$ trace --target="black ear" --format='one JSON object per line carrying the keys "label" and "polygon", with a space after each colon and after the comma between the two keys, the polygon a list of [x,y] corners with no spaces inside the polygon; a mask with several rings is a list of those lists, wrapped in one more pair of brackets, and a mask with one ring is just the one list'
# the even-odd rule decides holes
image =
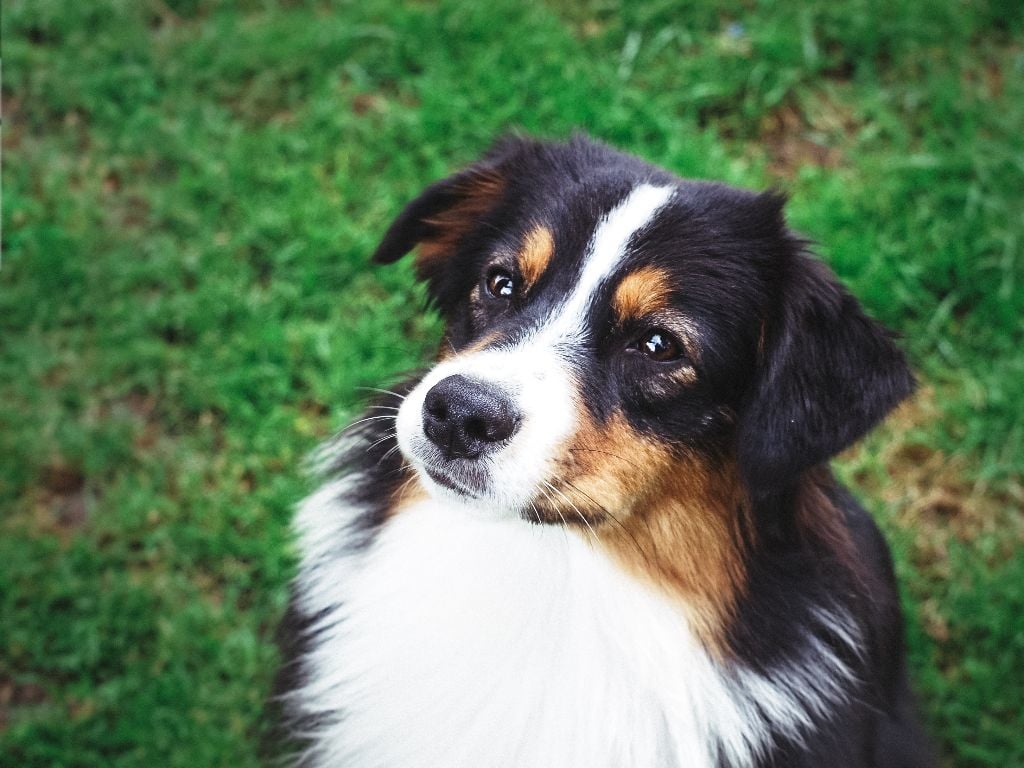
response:
{"label": "black ear", "polygon": [[498,140],[477,163],[449,177],[433,183],[405,207],[388,229],[373,256],[375,263],[392,263],[417,248],[416,269],[420,278],[429,282],[435,287],[443,267],[459,246],[500,203],[508,190],[509,167],[517,158],[540,146],[538,142],[515,136],[509,136]]}
{"label": "black ear", "polygon": [[804,255],[795,255],[782,281],[782,296],[773,317],[766,320],[757,376],[739,416],[737,454],[740,468],[751,492],[770,492],[790,484],[800,472],[821,463],[863,436],[914,389],[914,380],[902,352],[895,346],[891,332],[866,316],[856,299],[846,291],[823,263]]}
{"label": "black ear", "polygon": [[449,254],[459,242],[500,199],[505,189],[505,180],[499,168],[493,163],[486,162],[471,167],[430,185],[419,196],[409,203],[389,227],[373,256],[375,263],[392,263],[418,246],[420,250],[417,260],[417,270],[429,269],[430,263]]}

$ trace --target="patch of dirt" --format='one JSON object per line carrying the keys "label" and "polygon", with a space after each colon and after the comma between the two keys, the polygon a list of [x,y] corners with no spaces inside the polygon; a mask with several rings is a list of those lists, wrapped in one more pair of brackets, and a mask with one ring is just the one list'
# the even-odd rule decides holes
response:
{"label": "patch of dirt", "polygon": [[[102,494],[103,478],[89,478],[80,463],[60,455],[55,455],[40,470],[37,482],[28,489],[19,505],[20,512],[9,517],[6,522],[13,522],[16,517],[19,525],[27,526],[35,535],[54,536],[66,546],[74,536],[89,526]],[[98,420],[112,419],[132,422],[132,444],[135,452],[142,453],[155,449],[165,432],[157,412],[159,400],[155,394],[133,391],[127,394],[95,404],[90,411],[90,418]]]}
{"label": "patch of dirt", "polygon": [[[1017,63],[1024,52],[1024,47],[1017,43],[1013,42],[990,47],[986,46],[975,50],[975,55],[963,68],[960,75],[960,81],[964,95],[984,101],[997,102],[1003,99],[1007,94],[1007,84],[1015,82]],[[1011,95],[1014,89],[1010,88]]]}
{"label": "patch of dirt", "polygon": [[594,38],[603,34],[607,27],[607,24],[592,18],[583,21],[579,26],[580,34],[585,38]]}
{"label": "patch of dirt", "polygon": [[144,196],[135,193],[125,194],[119,194],[121,188],[109,186],[108,181],[104,179],[104,190],[116,199],[111,206],[110,220],[117,226],[124,229],[138,229],[144,227],[148,222],[151,209],[149,202]]}
{"label": "patch of dirt", "polygon": [[80,699],[73,697],[69,697],[67,701],[69,718],[74,722],[78,722],[89,718],[95,713],[97,708],[95,702],[89,699]]}
{"label": "patch of dirt", "polygon": [[999,65],[994,62],[990,62],[985,69],[985,83],[990,98],[994,99],[998,99],[1002,97],[1004,90],[1004,77],[1003,72]]}
{"label": "patch of dirt", "polygon": [[[854,474],[854,482],[867,495],[884,503],[887,521],[909,534],[911,563],[917,571],[938,582],[954,578],[949,557],[950,548],[954,541],[969,544],[984,536],[986,544],[977,548],[977,556],[995,561],[1013,557],[1024,547],[1024,488],[1011,483],[995,492],[970,479],[974,473],[967,457],[948,455],[931,444],[928,426],[943,418],[936,393],[932,387],[924,386],[914,396],[895,411],[874,436],[845,453],[842,458],[867,468]],[[939,601],[926,597],[919,604],[919,617],[923,630],[940,645],[950,639],[950,619],[941,612]],[[871,470],[880,463],[884,469],[884,475]]]}
{"label": "patch of dirt", "polygon": [[122,182],[121,175],[115,170],[108,170],[103,176],[101,186],[103,191],[108,194],[113,194],[119,192],[122,187]]}
{"label": "patch of dirt", "polygon": [[5,732],[13,718],[13,712],[17,709],[42,705],[50,700],[44,687],[34,683],[20,683],[7,678],[0,678],[0,733]]}
{"label": "patch of dirt", "polygon": [[938,601],[930,597],[919,604],[919,618],[926,633],[933,639],[941,643],[948,641],[950,637],[949,621],[939,608]]}
{"label": "patch of dirt", "polygon": [[371,112],[379,112],[384,110],[385,106],[385,100],[381,97],[375,94],[369,93],[357,93],[352,100],[352,110],[354,114],[361,116]]}
{"label": "patch of dirt", "polygon": [[150,10],[150,28],[171,27],[177,27],[182,25],[183,21],[182,17],[162,0],[151,0],[149,8]]}
{"label": "patch of dirt", "polygon": [[762,119],[759,128],[759,142],[765,149],[769,159],[768,168],[773,176],[792,179],[803,166],[837,168],[844,162],[844,156],[841,147],[860,127],[852,109],[830,93],[821,92],[803,100],[800,104],[786,103],[773,110]]}
{"label": "patch of dirt", "polygon": [[133,391],[124,398],[122,403],[142,425],[142,429],[134,436],[133,445],[138,451],[145,451],[150,449],[157,443],[162,431],[161,426],[155,414],[157,405],[157,398],[153,395]]}
{"label": "patch of dirt", "polygon": [[2,124],[3,144],[4,150],[15,150],[21,145],[24,128],[23,123],[19,118],[22,111],[22,100],[3,88],[0,92],[0,124]]}
{"label": "patch of dirt", "polygon": [[[942,418],[934,389],[926,386],[894,412],[883,426],[880,437],[883,441],[879,457],[887,472],[888,482],[878,483],[862,477],[865,488],[885,503],[896,525],[912,533],[915,565],[942,573],[948,572],[948,547],[952,539],[970,543],[982,536],[992,535],[1001,543],[994,557],[1007,557],[1024,544],[1024,488],[1009,486],[994,492],[971,480],[971,468],[966,457],[948,455],[928,443],[921,428]],[[859,452],[867,449],[862,444],[847,455],[855,462]]]}
{"label": "patch of dirt", "polygon": [[91,137],[89,131],[90,115],[84,108],[74,107],[67,112],[63,114],[62,122],[65,133],[76,137],[76,147],[84,156],[92,146]]}
{"label": "patch of dirt", "polygon": [[54,495],[68,495],[80,491],[85,483],[85,478],[80,469],[75,467],[61,459],[58,459],[43,468],[41,481],[44,487]]}
{"label": "patch of dirt", "polygon": [[86,478],[81,469],[62,459],[56,459],[42,469],[38,498],[36,519],[44,529],[66,536],[84,527],[88,523],[91,500],[87,486]]}

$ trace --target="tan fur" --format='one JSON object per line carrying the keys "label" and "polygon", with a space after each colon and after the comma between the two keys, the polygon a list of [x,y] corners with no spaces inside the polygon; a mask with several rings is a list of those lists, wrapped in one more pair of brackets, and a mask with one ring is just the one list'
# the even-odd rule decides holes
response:
{"label": "tan fur", "polygon": [[612,305],[619,322],[647,317],[667,308],[671,290],[671,278],[667,270],[657,267],[645,266],[626,275],[617,286],[612,299]]}
{"label": "tan fur", "polygon": [[863,565],[856,556],[856,548],[842,510],[836,507],[829,498],[826,489],[835,483],[830,471],[818,468],[808,471],[801,480],[796,498],[796,525],[804,539],[819,542],[833,552],[837,557],[851,572],[857,573],[863,570]]}
{"label": "tan fur", "polygon": [[404,508],[429,498],[429,494],[423,485],[418,474],[408,464],[403,462],[401,473],[405,479],[392,494],[390,502],[385,512],[385,517],[390,518],[400,513]]}
{"label": "tan fur", "polygon": [[721,658],[729,654],[724,635],[746,584],[743,536],[747,504],[734,466],[715,467],[694,455],[680,455],[635,431],[620,415],[613,418],[607,425],[595,426],[585,414],[580,412],[580,429],[562,458],[546,500],[537,506],[537,513],[548,522],[577,523],[628,570],[679,600],[704,645]]}
{"label": "tan fur", "polygon": [[463,237],[470,231],[479,219],[496,205],[505,189],[505,179],[496,172],[485,170],[475,172],[459,190],[460,198],[452,206],[425,221],[436,229],[436,236],[421,242],[416,259],[416,266],[421,275],[429,271],[437,261],[450,255]]}
{"label": "tan fur", "polygon": [[554,253],[554,240],[551,230],[544,226],[537,226],[527,234],[518,256],[518,262],[519,270],[524,282],[524,290],[528,291],[539,279],[546,270]]}
{"label": "tan fur", "polygon": [[501,339],[502,335],[496,332],[490,332],[459,350],[456,351],[451,340],[447,335],[442,338],[437,355],[438,362],[448,361],[458,356],[464,356],[482,351]]}
{"label": "tan fur", "polygon": [[446,333],[442,338],[438,349],[436,358],[437,362],[443,362],[448,360],[455,356],[456,352],[450,338]]}
{"label": "tan fur", "polygon": [[695,369],[690,366],[682,366],[672,373],[673,378],[682,385],[687,386],[691,386],[697,382],[697,375]]}

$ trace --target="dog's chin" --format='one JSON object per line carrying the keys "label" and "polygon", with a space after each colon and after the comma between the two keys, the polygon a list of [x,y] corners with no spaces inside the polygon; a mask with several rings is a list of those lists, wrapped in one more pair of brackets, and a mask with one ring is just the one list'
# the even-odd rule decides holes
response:
{"label": "dog's chin", "polygon": [[509,503],[491,484],[488,473],[482,468],[461,466],[461,462],[438,461],[428,462],[418,457],[411,457],[410,463],[424,488],[430,497],[451,507],[466,510],[475,516],[487,519],[502,520],[522,519],[535,523],[535,516],[521,512],[519,505]]}
{"label": "dog's chin", "polygon": [[459,474],[447,468],[438,468],[426,466],[418,468],[421,479],[425,477],[427,481],[440,488],[447,494],[453,494],[458,498],[467,502],[478,500],[486,494],[486,489],[477,487]]}
{"label": "dog's chin", "polygon": [[431,496],[439,500],[454,501],[470,506],[485,505],[490,495],[486,476],[482,472],[470,470],[455,462],[424,458],[414,454],[406,457],[416,473],[421,483]]}

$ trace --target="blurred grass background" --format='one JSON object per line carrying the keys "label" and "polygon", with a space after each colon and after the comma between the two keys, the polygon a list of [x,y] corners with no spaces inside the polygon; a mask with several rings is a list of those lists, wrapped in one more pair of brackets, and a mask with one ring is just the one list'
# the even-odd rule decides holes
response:
{"label": "blurred grass background", "polygon": [[900,330],[925,386],[878,433],[840,459],[839,471],[868,501],[892,541],[906,602],[912,675],[949,766],[1024,767],[1024,5],[1016,0],[833,0],[670,3],[663,0],[360,2],[169,0],[6,0],[3,9],[3,265],[0,288],[0,760],[2,766],[256,766],[261,706],[276,663],[272,637],[293,565],[286,532],[291,506],[308,489],[299,464],[310,448],[353,416],[366,386],[381,386],[428,356],[439,334],[406,265],[371,271],[366,258],[394,213],[426,183],[473,159],[499,132],[514,127],[556,138],[578,128],[688,176],[788,190],[792,223],[821,242],[820,251],[878,318]]}

